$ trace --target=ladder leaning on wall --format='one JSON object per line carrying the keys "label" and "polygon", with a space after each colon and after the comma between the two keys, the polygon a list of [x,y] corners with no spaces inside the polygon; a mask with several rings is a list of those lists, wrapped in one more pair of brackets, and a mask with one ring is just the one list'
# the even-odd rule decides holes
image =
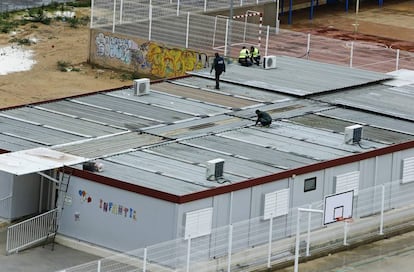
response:
{"label": "ladder leaning on wall", "polygon": [[49,230],[43,246],[49,243],[52,243],[52,250],[54,250],[55,238],[57,234],[60,223],[61,218],[65,203],[66,196],[69,186],[70,181],[72,174],[72,170],[70,170],[67,173],[63,167],[59,172],[59,182],[57,190],[57,194],[56,207],[57,210],[53,217],[51,218],[49,226]]}

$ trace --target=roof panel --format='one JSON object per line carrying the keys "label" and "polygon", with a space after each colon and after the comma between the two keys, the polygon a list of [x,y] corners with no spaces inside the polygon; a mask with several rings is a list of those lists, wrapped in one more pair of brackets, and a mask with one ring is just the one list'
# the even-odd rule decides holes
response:
{"label": "roof panel", "polygon": [[39,108],[31,107],[22,107],[3,112],[3,116],[9,116],[13,118],[16,118],[30,122],[36,123],[42,126],[54,128],[54,129],[85,137],[95,137],[110,134],[116,133],[123,130],[88,121],[75,118],[76,117],[65,115],[59,114],[52,112],[46,111]]}
{"label": "roof panel", "polygon": [[163,139],[159,137],[147,134],[143,134],[136,132],[130,132],[114,135],[112,135],[91,140],[87,140],[65,145],[55,147],[54,149],[63,152],[75,155],[80,156],[91,158],[96,158],[103,157],[107,156],[111,154],[118,154],[122,152],[130,151],[133,149],[154,144],[159,143],[163,141]]}
{"label": "roof panel", "polygon": [[116,91],[106,94],[111,95],[118,97],[126,98],[143,103],[149,104],[172,110],[189,114],[195,116],[211,116],[220,114],[231,111],[230,109],[196,101],[183,98],[183,97],[174,96],[157,92],[151,91],[150,94],[138,96],[134,95],[132,89],[124,89]]}
{"label": "roof panel", "polygon": [[146,149],[145,151],[153,153],[158,155],[167,157],[193,164],[206,165],[206,162],[210,160],[220,158],[225,160],[224,170],[229,173],[247,178],[258,177],[284,171],[283,169],[267,165],[244,158],[239,158],[223,154],[216,151],[203,149],[179,143],[170,143],[168,144],[160,145]]}
{"label": "roof panel", "polygon": [[38,125],[8,118],[6,118],[0,115],[0,130],[2,134],[12,136],[17,138],[44,145],[53,145],[65,143],[80,140],[85,138],[83,137],[54,129]]}
{"label": "roof panel", "polygon": [[111,126],[120,127],[131,128],[129,127],[141,128],[155,125],[159,123],[152,120],[141,118],[134,116],[125,114],[108,109],[104,109],[99,107],[95,107],[75,102],[75,101],[62,100],[60,101],[56,101],[52,103],[45,103],[40,106],[36,106],[39,108],[43,108],[52,111],[58,112],[64,114],[71,115],[81,119],[90,120]]}
{"label": "roof panel", "polygon": [[385,115],[402,118],[407,120],[414,121],[414,117],[412,103],[414,100],[414,93],[410,87],[411,86],[391,87],[379,84],[373,85],[355,88],[351,90],[330,94],[323,95],[318,97],[320,100],[331,103],[348,106],[357,109],[362,109],[382,115]]}
{"label": "roof panel", "polygon": [[175,84],[171,82],[164,82],[158,84],[152,85],[151,90],[155,89],[157,91],[170,94],[172,95],[203,102],[203,103],[207,103],[235,109],[247,107],[257,103],[257,100],[254,100],[246,98],[236,97],[232,95],[221,92],[217,92],[216,90],[193,88],[181,85]]}
{"label": "roof panel", "polygon": [[192,115],[158,107],[151,105],[138,102],[131,99],[121,98],[103,94],[97,94],[88,96],[80,97],[72,100],[97,106],[132,115],[138,117],[145,118],[159,122],[164,123],[170,123],[185,120],[193,117]]}
{"label": "roof panel", "polygon": [[[291,169],[318,162],[316,160],[297,155],[292,153],[288,153],[275,150],[252,144],[247,144],[241,141],[215,136],[207,136],[203,137],[195,138],[182,141],[183,143],[206,149],[215,151],[232,156],[247,158],[249,160],[284,169]],[[261,139],[257,139],[258,143]]]}
{"label": "roof panel", "polygon": [[[225,75],[221,76],[221,80],[234,83],[278,92],[298,96],[302,96],[353,87],[392,78],[391,75],[352,68],[331,64],[321,63],[314,61],[303,59],[284,56],[277,56],[277,68],[266,70],[256,66],[246,67],[238,65],[227,65]],[[191,72],[190,74],[206,77],[211,77],[208,69]],[[254,78],[250,75],[254,73]]]}

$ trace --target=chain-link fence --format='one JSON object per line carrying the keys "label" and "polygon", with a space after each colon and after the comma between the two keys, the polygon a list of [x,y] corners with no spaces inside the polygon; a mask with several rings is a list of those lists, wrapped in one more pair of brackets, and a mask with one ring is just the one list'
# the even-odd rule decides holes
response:
{"label": "chain-link fence", "polygon": [[[186,239],[182,238],[139,249],[63,270],[67,272],[102,271],[234,271],[249,271],[271,267],[281,266],[287,263],[292,264],[297,253],[299,258],[331,252],[343,249],[382,237],[411,226],[414,220],[413,199],[414,188],[413,184],[402,184],[399,180],[386,184],[359,190],[358,196],[353,198],[353,216],[351,220],[325,225],[323,213],[302,214],[299,224],[299,240],[295,240],[299,210],[312,209],[316,211],[324,211],[323,201],[292,209],[285,215],[266,220],[262,217],[255,218],[212,230],[211,234],[192,239]],[[297,252],[295,244],[299,245]]]}

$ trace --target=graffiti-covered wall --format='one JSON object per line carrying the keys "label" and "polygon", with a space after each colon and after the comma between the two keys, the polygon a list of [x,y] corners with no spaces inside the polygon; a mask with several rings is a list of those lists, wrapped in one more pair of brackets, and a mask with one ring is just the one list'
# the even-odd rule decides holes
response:
{"label": "graffiti-covered wall", "polygon": [[208,65],[208,58],[206,54],[183,48],[175,48],[169,47],[150,41],[142,41],[114,33],[100,31],[96,29],[91,29],[89,56],[90,63],[109,68],[114,68],[127,71],[150,75],[159,78],[167,78],[185,75],[185,72],[194,70],[204,68]]}

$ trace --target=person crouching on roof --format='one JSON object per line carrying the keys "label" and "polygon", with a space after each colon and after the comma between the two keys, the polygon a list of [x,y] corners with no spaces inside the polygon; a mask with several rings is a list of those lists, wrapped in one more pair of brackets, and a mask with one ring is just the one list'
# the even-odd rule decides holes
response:
{"label": "person crouching on roof", "polygon": [[259,122],[263,127],[269,127],[272,122],[272,118],[268,113],[264,111],[256,110],[257,119],[255,125],[256,127]]}

